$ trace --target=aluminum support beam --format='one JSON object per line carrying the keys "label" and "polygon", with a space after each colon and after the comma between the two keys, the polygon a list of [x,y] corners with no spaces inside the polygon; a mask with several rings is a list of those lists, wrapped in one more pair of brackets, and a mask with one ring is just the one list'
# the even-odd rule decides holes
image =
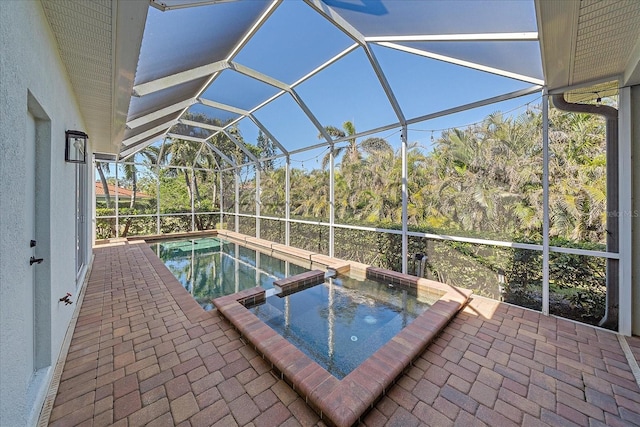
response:
{"label": "aluminum support beam", "polygon": [[231,67],[227,61],[218,61],[213,63],[184,71],[168,76],[134,86],[132,95],[136,97],[140,97],[168,88],[204,77],[213,75],[215,73]]}
{"label": "aluminum support beam", "polygon": [[451,57],[401,45],[395,43],[381,42],[379,45],[433,59],[469,68],[494,74],[501,76],[523,81],[534,84],[543,85],[544,81],[536,78],[484,65]]}
{"label": "aluminum support beam", "polygon": [[235,162],[223,153],[216,147],[208,141],[206,141],[207,146],[217,154],[225,161],[233,167],[237,166]]}
{"label": "aluminum support beam", "polygon": [[548,111],[549,107],[548,96],[545,89],[543,93],[542,104],[542,112],[543,126],[542,133],[543,163],[543,174],[542,178],[543,194],[543,232],[542,287],[542,313],[549,316],[549,290],[550,236],[549,181],[549,128]]}
{"label": "aluminum support beam", "polygon": [[288,151],[271,133],[253,114],[248,114],[249,119],[253,121],[254,123],[267,137],[270,140],[281,150],[283,154],[287,155]]}
{"label": "aluminum support beam", "polygon": [[195,99],[188,99],[145,115],[129,121],[126,123],[126,127],[130,129],[134,129],[143,125],[171,114],[180,111],[184,110],[188,108],[192,105],[196,103]]}
{"label": "aluminum support beam", "polygon": [[262,73],[240,64],[233,62],[230,63],[230,68],[242,74],[277,88],[286,91],[290,91],[290,86],[274,78]]}
{"label": "aluminum support beam", "polygon": [[[633,188],[632,184],[634,179],[633,160],[637,161],[638,157],[633,157],[633,139],[637,143],[640,138],[638,134],[639,125],[637,120],[640,116],[640,103],[631,100],[640,98],[640,86],[634,87],[624,87],[620,89],[619,98],[618,169],[619,204],[618,209],[620,235],[618,249],[620,254],[619,269],[619,307],[618,330],[620,334],[630,336],[634,333],[639,334],[640,330],[634,330],[634,310],[640,310],[640,306],[633,304],[634,297],[638,301],[640,293],[640,288],[637,279],[633,290],[634,283],[632,279],[633,259],[633,234],[638,232],[633,228],[633,221],[638,212],[633,210]],[[636,318],[640,319],[640,314],[635,314]]]}
{"label": "aluminum support beam", "polygon": [[[215,131],[224,133],[228,138],[254,162],[258,162],[258,160],[253,153],[248,150],[245,145],[239,141],[229,132],[225,128],[217,126],[199,122],[190,120],[181,119],[179,122],[186,125]],[[209,136],[206,141],[209,142]]]}
{"label": "aluminum support beam", "polygon": [[242,38],[236,45],[225,59],[227,61],[231,61],[238,53],[251,39],[258,31],[276,9],[281,4],[282,0],[274,0],[260,17],[256,21],[252,26]]}
{"label": "aluminum support beam", "polygon": [[290,186],[291,164],[291,160],[289,155],[286,156],[285,173],[285,245],[290,246]]}
{"label": "aluminum support beam", "polygon": [[[261,222],[260,218],[261,214],[261,186],[260,169],[256,163],[255,176],[255,205],[256,219],[255,217],[256,224],[256,228],[255,237],[260,239],[261,235]],[[259,259],[259,257],[256,258]]]}
{"label": "aluminum support beam", "polygon": [[122,141],[122,145],[128,146],[132,145],[144,140],[146,138],[152,137],[159,132],[167,131],[179,121],[175,119],[172,119],[157,126],[141,133],[126,139]]}
{"label": "aluminum support beam", "polygon": [[222,110],[227,111],[243,116],[249,115],[249,111],[225,104],[217,102],[204,98],[200,97],[197,101],[203,105]]}
{"label": "aluminum support beam", "polygon": [[115,185],[116,183],[115,192],[115,212],[116,228],[115,232],[116,236],[114,237],[119,238],[119,184],[118,163],[117,161],[113,164],[115,164]]}
{"label": "aluminum support beam", "polygon": [[235,198],[234,202],[235,220],[235,226],[234,231],[239,233],[239,208],[240,200],[239,202],[240,176],[240,169],[236,167],[234,173],[235,181],[234,179],[235,189]]}
{"label": "aluminum support beam", "polygon": [[400,123],[404,125],[406,121],[404,114],[396,97],[373,51],[368,45],[362,45],[373,69]]}
{"label": "aluminum support beam", "polygon": [[332,257],[334,256],[334,235],[335,227],[334,229],[335,217],[335,164],[334,145],[332,144],[330,148],[329,159],[329,229],[329,256]]}
{"label": "aluminum support beam", "polygon": [[231,133],[226,130],[221,131],[242,151],[243,151],[245,155],[254,162],[256,163],[256,169],[260,169],[259,161],[255,155],[250,151],[248,149],[244,144],[237,140]]}
{"label": "aluminum support beam", "polygon": [[194,186],[195,174],[192,167],[190,170],[191,178],[190,186],[191,204],[191,231],[195,231],[195,184]]}
{"label": "aluminum support beam", "polygon": [[197,121],[185,119],[179,119],[178,122],[182,124],[194,127],[198,127],[204,129],[220,132],[224,130],[224,128],[223,127]]}
{"label": "aluminum support beam", "polygon": [[538,32],[517,32],[513,33],[490,33],[462,34],[426,34],[414,35],[392,36],[377,36],[365,37],[365,42],[414,42],[451,41],[534,41],[538,40]]}
{"label": "aluminum support beam", "polygon": [[362,47],[389,101],[400,123],[404,125],[406,121],[401,108],[389,84],[387,79],[374,54],[367,43],[366,38],[360,32],[341,16],[321,1],[319,0],[305,0],[306,3],[336,27],[342,31]]}
{"label": "aluminum support beam", "polygon": [[299,96],[295,90],[291,89],[289,92],[292,97],[295,101],[318,130],[322,136],[326,139],[327,143],[332,144],[332,139],[325,129],[321,124]]}
{"label": "aluminum support beam", "polygon": [[405,124],[402,128],[401,141],[401,162],[402,168],[401,172],[402,204],[402,274],[408,274],[408,195],[408,165],[407,161],[408,153],[408,146],[407,127]]}

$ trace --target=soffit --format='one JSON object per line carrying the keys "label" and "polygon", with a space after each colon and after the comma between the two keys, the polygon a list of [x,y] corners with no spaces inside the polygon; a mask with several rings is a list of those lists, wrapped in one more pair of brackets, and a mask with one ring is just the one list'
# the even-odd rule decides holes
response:
{"label": "soffit", "polygon": [[79,129],[88,132],[94,152],[117,153],[122,138],[137,61],[140,41],[142,37],[148,4],[145,0],[122,1],[118,0],[67,1],[53,0],[42,0],[44,12],[54,34],[61,58],[66,68],[86,129]]}
{"label": "soffit", "polygon": [[538,24],[541,42],[543,66],[547,85],[550,91],[569,87],[615,80],[619,80],[622,85],[639,84],[630,77],[635,75],[637,80],[640,45],[640,2],[633,0],[616,0],[548,1],[536,0]]}

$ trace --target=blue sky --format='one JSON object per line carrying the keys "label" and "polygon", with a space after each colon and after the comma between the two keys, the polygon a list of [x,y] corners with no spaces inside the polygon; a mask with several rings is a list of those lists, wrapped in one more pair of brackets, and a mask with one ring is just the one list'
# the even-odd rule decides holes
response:
{"label": "blue sky", "polygon": [[[439,61],[373,44],[372,49],[406,118],[409,119],[532,86],[528,83]],[[233,61],[291,84],[355,42],[299,0],[285,0]],[[294,89],[322,125],[340,126],[346,120],[352,121],[359,132],[399,122],[369,61],[362,48],[358,48]],[[424,2],[424,16],[435,17],[431,25],[434,31],[486,32],[493,27],[497,31],[535,31],[535,17],[532,1],[510,2],[485,2],[482,9],[477,9],[476,2],[454,2],[457,8],[452,15],[450,2]],[[429,48],[440,53],[450,50],[461,59],[481,61],[485,58],[516,72],[525,72],[534,77],[541,75],[541,65],[535,56],[538,42],[488,42],[429,45],[409,47]],[[294,150],[320,142],[317,129],[289,95],[285,94],[256,112],[256,116],[288,150]],[[402,25],[386,28],[387,34],[412,34],[413,28],[424,28],[424,18],[412,12],[414,2],[390,1],[383,2],[338,1],[330,0],[332,7],[348,18],[365,34],[380,27],[377,23],[387,15],[393,15]],[[539,102],[539,93],[409,126],[409,142],[415,142],[428,149],[433,135],[436,139],[441,129],[464,126],[480,121],[489,114],[498,111],[520,114],[525,111],[527,104]],[[249,110],[277,92],[275,88],[230,70],[225,70],[202,97]],[[214,28],[205,18],[210,12],[218,26],[231,26],[223,13],[234,13],[234,8],[256,8],[256,3],[242,4],[232,3],[163,12],[150,8],[147,27],[154,28],[155,37],[170,40],[161,29],[170,30],[169,23],[191,23],[205,28],[192,30],[197,34]],[[255,143],[258,130],[250,120],[244,119],[238,125],[246,142]],[[400,142],[399,131],[395,128],[375,136],[388,137],[389,142],[398,148]],[[308,159],[324,155],[326,149],[299,154],[293,158]],[[466,28],[446,28],[444,13],[450,13],[450,20]],[[202,43],[193,43],[195,50],[202,51]],[[217,48],[223,49],[224,42],[216,41]],[[489,16],[496,22],[486,23]]]}

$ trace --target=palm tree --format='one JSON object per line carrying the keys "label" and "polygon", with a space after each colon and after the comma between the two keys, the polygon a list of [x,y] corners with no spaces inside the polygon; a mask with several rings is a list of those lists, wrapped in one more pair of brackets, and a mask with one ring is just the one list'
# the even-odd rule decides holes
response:
{"label": "palm tree", "polygon": [[111,204],[111,199],[107,181],[105,175],[105,170],[108,174],[110,171],[109,162],[96,162],[97,169],[103,189],[105,196],[106,208],[109,209]]}
{"label": "palm tree", "polygon": [[[390,144],[382,138],[375,137],[364,139],[361,143],[357,143],[356,138],[348,138],[348,145],[334,148],[334,157],[337,158],[346,150],[345,157],[342,161],[341,165],[345,165],[349,163],[356,164],[360,161],[362,157],[360,149],[369,154],[385,151],[392,150]],[[357,133],[354,124],[350,121],[345,121],[340,129],[334,126],[325,126],[326,133],[334,139],[339,138],[349,137]],[[329,163],[330,153],[328,153],[323,157],[322,164],[322,168],[325,169]],[[318,138],[322,139],[323,135],[319,133]]]}
{"label": "palm tree", "polygon": [[[134,162],[123,164],[124,178],[131,183],[131,190],[132,192],[129,209],[130,209],[130,214],[133,214],[137,198],[138,186],[138,171],[137,166]],[[152,165],[156,163],[159,155],[159,149],[156,147],[150,146],[139,153],[145,158],[146,162]],[[122,237],[126,237],[128,233],[134,217],[128,217],[124,229],[122,233]]]}

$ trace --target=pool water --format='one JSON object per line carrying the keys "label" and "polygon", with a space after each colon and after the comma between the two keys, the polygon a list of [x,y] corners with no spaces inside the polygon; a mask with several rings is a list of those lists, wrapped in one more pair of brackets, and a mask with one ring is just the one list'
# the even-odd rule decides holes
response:
{"label": "pool water", "polygon": [[358,280],[347,277],[338,276],[334,279],[328,279],[322,284],[282,298],[276,295],[268,297],[265,304],[251,308],[251,311],[272,328],[337,378],[341,379],[358,366],[419,315],[429,308],[433,301],[418,301],[414,293],[368,279]]}
{"label": "pool water", "polygon": [[273,281],[299,274],[310,270],[289,261],[284,261],[218,238],[201,238],[159,242],[150,246],[184,287],[205,310],[211,310],[213,299],[260,285],[268,291],[266,302],[250,309],[255,315],[337,378],[342,379],[429,307],[437,298],[431,300],[417,299],[416,292],[369,279],[357,278],[340,275],[317,285],[283,297],[274,294]]}
{"label": "pool water", "polygon": [[216,298],[234,293],[257,286],[261,286],[266,289],[273,289],[273,281],[308,271],[308,269],[270,256],[218,238],[199,238],[166,241],[150,244],[151,248],[184,287],[205,310],[210,310],[214,308],[211,301]]}

